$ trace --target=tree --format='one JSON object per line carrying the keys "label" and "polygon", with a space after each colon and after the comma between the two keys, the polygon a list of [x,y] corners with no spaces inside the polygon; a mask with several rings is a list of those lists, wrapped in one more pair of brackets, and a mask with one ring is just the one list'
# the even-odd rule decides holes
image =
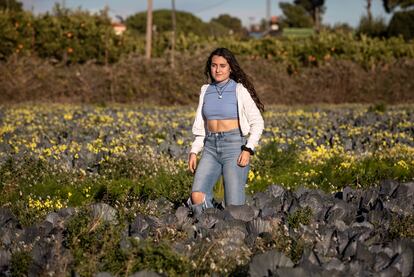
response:
{"label": "tree", "polygon": [[394,14],[390,21],[388,28],[388,35],[391,36],[397,36],[401,35],[404,39],[409,40],[414,38],[414,10],[410,10],[406,11],[402,11],[394,13]]}
{"label": "tree", "polygon": [[311,17],[309,16],[303,6],[298,5],[294,5],[290,3],[284,2],[282,2],[278,4],[284,15],[281,20],[281,25],[284,27],[297,27],[308,28],[313,26]]}
{"label": "tree", "polygon": [[414,0],[383,0],[383,4],[386,11],[386,12],[390,13],[391,12],[396,8],[398,7],[402,9],[406,9],[414,6]]}
{"label": "tree", "polygon": [[[212,25],[205,23],[199,18],[190,13],[181,11],[176,11],[176,23],[177,33],[192,33],[201,36],[215,35],[219,32],[214,32],[218,29],[226,29],[220,25],[216,29],[212,30],[213,29]],[[170,32],[172,31],[171,16],[171,10],[164,9],[153,11],[153,25],[155,25],[157,33]],[[125,20],[128,29],[138,32],[140,34],[145,34],[146,20],[146,12],[141,12],[133,15],[129,17]]]}
{"label": "tree", "polygon": [[244,29],[243,27],[240,19],[236,17],[234,17],[228,14],[222,14],[215,18],[211,19],[211,22],[215,22],[220,24],[232,31],[234,33],[238,34],[242,34],[244,33]]}
{"label": "tree", "polygon": [[407,40],[414,38],[414,9],[409,9],[414,7],[414,0],[383,0],[383,4],[386,12],[390,13],[394,11],[394,10],[398,8],[402,9],[402,11],[395,12],[392,17],[388,26],[388,36],[397,36],[401,35]]}
{"label": "tree", "polygon": [[320,30],[321,15],[324,13],[325,9],[324,4],[325,0],[295,0],[294,3],[296,5],[301,6],[311,15],[316,30]]}
{"label": "tree", "polygon": [[366,35],[370,37],[386,37],[387,35],[387,25],[384,18],[382,17],[378,17],[370,18],[367,16],[362,16],[356,31],[357,35],[361,35],[362,34]]}
{"label": "tree", "polygon": [[0,0],[0,10],[5,10],[18,12],[22,11],[22,3],[19,2],[15,0]]}

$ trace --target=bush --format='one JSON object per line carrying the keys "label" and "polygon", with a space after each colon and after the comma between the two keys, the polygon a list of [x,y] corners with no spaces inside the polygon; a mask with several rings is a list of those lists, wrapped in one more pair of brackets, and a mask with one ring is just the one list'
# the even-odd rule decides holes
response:
{"label": "bush", "polygon": [[88,12],[80,10],[71,11],[57,8],[54,15],[46,14],[38,17],[35,23],[36,51],[40,57],[49,58],[54,58],[65,62],[76,63],[82,63],[93,59],[100,63],[108,63],[117,61],[122,53],[127,53],[138,48],[133,46],[127,34],[124,36],[117,36],[114,32],[111,25],[111,20],[105,11],[92,15]]}
{"label": "bush", "polygon": [[110,19],[106,11],[96,14],[91,14],[87,11],[62,9],[57,5],[52,15],[48,13],[34,17],[31,13],[23,12],[8,12],[0,11],[0,28],[2,31],[0,34],[0,59],[5,60],[14,53],[21,55],[34,53],[43,58],[50,58],[67,63],[83,63],[89,60],[94,60],[98,63],[109,63],[118,61],[121,55],[134,51],[143,52],[144,46],[143,40],[138,37],[134,37],[128,32],[121,36],[117,36],[113,30]]}
{"label": "bush", "polygon": [[8,57],[15,53],[25,54],[33,50],[33,46],[34,30],[33,26],[34,18],[31,13],[23,12],[16,13],[14,12],[7,12],[0,9],[0,60],[4,60]]}
{"label": "bush", "polygon": [[411,11],[406,11],[396,12],[391,19],[391,20],[388,27],[388,35],[391,36],[399,36],[401,35],[405,40],[409,40],[414,38],[414,10],[409,10]]}

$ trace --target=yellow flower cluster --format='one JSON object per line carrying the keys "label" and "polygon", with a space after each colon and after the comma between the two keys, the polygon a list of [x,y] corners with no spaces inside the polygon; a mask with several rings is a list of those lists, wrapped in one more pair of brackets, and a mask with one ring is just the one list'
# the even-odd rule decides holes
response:
{"label": "yellow flower cluster", "polygon": [[319,145],[313,150],[309,148],[307,148],[299,154],[299,159],[300,161],[309,163],[314,164],[322,164],[324,163],[335,156],[338,156],[344,153],[344,148],[338,145],[332,148],[329,148],[323,145]]}
{"label": "yellow flower cluster", "polygon": [[44,200],[40,198],[38,199],[33,199],[30,195],[28,198],[28,206],[29,208],[38,212],[47,212],[60,209],[66,207],[67,207],[67,203],[58,198],[54,199],[53,199],[49,197],[45,199]]}

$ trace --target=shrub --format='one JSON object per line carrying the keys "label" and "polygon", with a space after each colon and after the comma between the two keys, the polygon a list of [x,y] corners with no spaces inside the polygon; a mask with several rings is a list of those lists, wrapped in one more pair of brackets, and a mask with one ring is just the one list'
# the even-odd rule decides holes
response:
{"label": "shrub", "polygon": [[92,15],[88,12],[80,10],[71,11],[57,8],[54,14],[47,14],[39,16],[35,22],[36,38],[36,50],[39,56],[45,58],[53,58],[71,63],[82,63],[93,59],[100,63],[108,63],[117,61],[122,53],[126,53],[134,49],[133,45],[129,44],[128,35],[122,36],[117,36],[114,32],[111,25],[111,20],[105,11]]}
{"label": "shrub", "polygon": [[0,9],[0,60],[4,60],[13,54],[26,54],[33,50],[34,29],[33,25],[34,19],[33,15],[27,12],[7,12]]}
{"label": "shrub", "polygon": [[143,40],[139,37],[133,37],[128,31],[121,36],[117,36],[113,30],[111,25],[111,21],[106,11],[96,14],[91,14],[87,11],[62,9],[57,5],[53,14],[46,13],[35,17],[30,12],[10,12],[0,11],[0,28],[2,31],[0,34],[0,59],[5,59],[15,53],[20,55],[35,53],[43,58],[50,58],[67,63],[81,63],[92,60],[102,64],[118,61],[121,55],[134,51],[143,52]]}

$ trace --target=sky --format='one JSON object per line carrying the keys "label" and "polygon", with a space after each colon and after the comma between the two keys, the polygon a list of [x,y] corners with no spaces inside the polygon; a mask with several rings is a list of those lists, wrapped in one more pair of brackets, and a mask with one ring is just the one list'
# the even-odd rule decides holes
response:
{"label": "sky", "polygon": [[[198,0],[175,0],[176,9],[193,13],[204,21],[208,22],[212,18],[225,13],[235,16],[241,19],[244,26],[249,26],[250,24],[259,23],[261,19],[266,17],[266,0],[212,0],[208,1]],[[84,1],[80,0],[22,0],[24,8],[39,13],[50,11],[56,2],[63,4],[69,8],[75,8],[80,7],[95,13],[101,10],[107,5],[110,9],[110,15],[115,18],[115,15],[119,15],[124,18],[135,13],[147,10],[147,0],[88,0]],[[325,0],[326,11],[323,17],[323,23],[333,25],[337,23],[347,23],[355,28],[358,25],[360,17],[366,13],[366,0]],[[384,11],[381,0],[373,0],[371,10],[374,17],[380,16],[385,18],[387,22],[391,16]],[[293,0],[271,0],[271,14],[279,16],[282,14],[278,4],[280,2],[293,2]],[[171,8],[171,0],[153,0],[153,9]]]}

